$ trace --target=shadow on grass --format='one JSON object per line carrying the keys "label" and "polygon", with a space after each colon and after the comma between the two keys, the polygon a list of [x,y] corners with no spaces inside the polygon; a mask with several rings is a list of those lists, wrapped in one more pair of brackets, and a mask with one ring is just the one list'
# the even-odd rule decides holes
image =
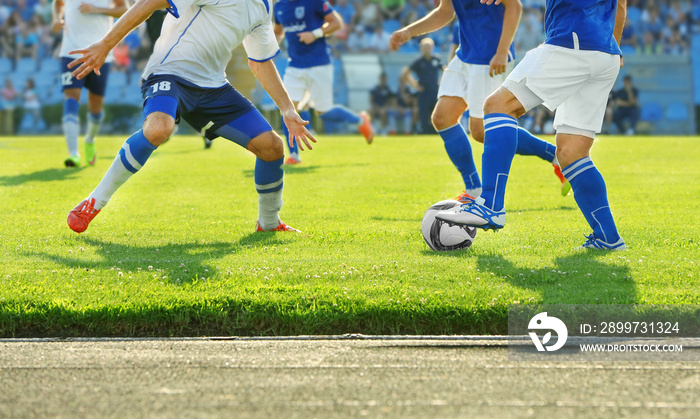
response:
{"label": "shadow on grass", "polygon": [[553,266],[534,269],[517,266],[499,254],[477,255],[477,269],[505,279],[514,286],[538,292],[543,298],[535,303],[554,304],[632,304],[636,302],[637,292],[628,267],[607,263],[601,259],[612,254],[602,251],[583,251],[555,259]]}
{"label": "shadow on grass", "polygon": [[12,176],[0,176],[0,186],[18,186],[28,182],[34,182],[39,181],[43,182],[54,181],[60,181],[72,179],[85,168],[52,168],[29,173],[24,173]]}
{"label": "shadow on grass", "polygon": [[88,237],[78,237],[76,242],[92,247],[100,260],[96,261],[74,256],[54,255],[37,252],[26,253],[27,256],[37,256],[73,269],[119,270],[127,274],[142,272],[149,272],[166,277],[171,285],[185,285],[202,278],[210,278],[218,273],[212,261],[220,259],[232,253],[238,253],[259,249],[266,246],[276,246],[288,243],[291,239],[280,234],[266,232],[264,233],[252,233],[235,242],[193,243],[166,243],[161,245],[139,246],[133,243],[117,243],[107,242]]}

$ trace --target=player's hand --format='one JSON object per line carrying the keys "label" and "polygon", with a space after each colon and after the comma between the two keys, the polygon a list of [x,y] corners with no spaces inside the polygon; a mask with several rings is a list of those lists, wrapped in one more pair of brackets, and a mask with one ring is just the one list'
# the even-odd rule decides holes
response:
{"label": "player's hand", "polygon": [[292,147],[293,140],[296,139],[297,144],[302,151],[305,150],[304,143],[309,151],[313,149],[309,141],[316,143],[316,139],[312,136],[306,127],[310,122],[302,119],[294,109],[290,109],[282,114],[284,123],[289,131],[289,146]]}
{"label": "player's hand", "polygon": [[316,41],[316,37],[311,31],[307,31],[305,32],[301,32],[297,34],[299,38],[300,42],[302,42],[307,45],[312,43]]}
{"label": "player's hand", "polygon": [[58,20],[60,21],[53,21],[52,24],[52,31],[57,34],[61,33],[61,30],[62,32],[64,25],[64,21],[62,20]]}
{"label": "player's hand", "polygon": [[84,78],[93,70],[98,76],[101,75],[99,70],[104,63],[109,53],[110,49],[99,41],[84,49],[71,51],[69,53],[70,55],[77,54],[81,54],[81,57],[77,58],[67,65],[69,69],[71,69],[80,64],[78,68],[72,71],[72,76],[79,80]]}
{"label": "player's hand", "polygon": [[92,14],[96,13],[97,9],[96,6],[92,5],[93,4],[82,2],[79,7],[79,11],[83,14]]}
{"label": "player's hand", "polygon": [[391,35],[389,42],[389,48],[394,51],[398,50],[400,46],[409,41],[411,38],[410,34],[408,30],[404,28],[396,31]]}
{"label": "player's hand", "polygon": [[497,75],[505,73],[508,60],[508,54],[506,53],[504,54],[498,53],[490,60],[489,67],[489,74],[492,78]]}
{"label": "player's hand", "polygon": [[479,1],[483,4],[489,5],[493,4],[496,5],[500,5],[502,0],[481,0]]}

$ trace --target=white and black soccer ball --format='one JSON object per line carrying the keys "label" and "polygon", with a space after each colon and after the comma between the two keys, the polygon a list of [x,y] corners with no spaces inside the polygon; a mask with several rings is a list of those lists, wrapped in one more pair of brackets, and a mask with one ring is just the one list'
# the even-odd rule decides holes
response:
{"label": "white and black soccer ball", "polygon": [[461,202],[454,200],[445,200],[432,205],[426,212],[423,218],[421,226],[423,237],[430,248],[436,251],[444,251],[459,250],[469,248],[473,242],[477,232],[476,228],[472,227],[455,225],[451,226],[447,223],[436,219],[435,216],[438,212],[450,210],[455,208],[461,206]]}

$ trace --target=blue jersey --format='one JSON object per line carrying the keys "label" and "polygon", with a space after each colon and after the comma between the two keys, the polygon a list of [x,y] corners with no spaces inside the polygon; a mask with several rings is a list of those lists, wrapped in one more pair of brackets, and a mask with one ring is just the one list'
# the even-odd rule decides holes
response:
{"label": "blue jersey", "polygon": [[315,30],[322,27],[326,16],[334,11],[326,0],[280,0],[275,6],[275,22],[283,27],[288,44],[289,66],[300,68],[307,68],[331,63],[330,52],[324,36],[308,45],[299,40],[298,33]]}
{"label": "blue jersey", "polygon": [[621,55],[620,49],[613,35],[617,8],[617,0],[546,0],[545,22],[546,44],[554,45],[574,49],[599,51],[615,55]]}
{"label": "blue jersey", "polygon": [[[453,0],[453,5],[459,24],[459,41],[452,42],[461,44],[456,54],[463,62],[471,64],[488,65],[495,54],[501,37],[505,9],[504,5],[492,6],[481,4],[479,0]],[[514,44],[510,44],[509,53],[509,62],[515,58]]]}

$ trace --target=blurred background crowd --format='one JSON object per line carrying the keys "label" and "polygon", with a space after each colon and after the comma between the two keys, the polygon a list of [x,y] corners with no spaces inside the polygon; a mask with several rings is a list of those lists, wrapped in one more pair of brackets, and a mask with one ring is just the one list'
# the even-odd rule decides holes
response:
{"label": "blurred background crowd", "polygon": [[[51,131],[51,127],[39,110],[45,105],[61,103],[62,97],[57,79],[59,70],[57,57],[61,36],[51,30],[51,0],[0,0],[0,76],[3,84],[0,108],[3,112],[0,128],[4,133],[14,132]],[[628,17],[622,40],[622,49],[625,56],[688,56],[692,54],[691,42],[693,34],[700,34],[700,0],[628,0]],[[328,40],[338,61],[348,54],[384,54],[388,52],[388,39],[392,32],[426,15],[437,4],[437,0],[330,0],[331,4],[344,19],[346,26]],[[139,77],[158,32],[163,16],[159,15],[130,35],[114,50],[115,60],[110,78],[106,103],[140,106]],[[543,28],[544,0],[522,0],[525,9],[515,42],[519,57],[542,42],[544,38]],[[443,58],[443,64],[447,64],[447,55],[453,40],[451,26],[429,35],[435,42],[434,53]],[[405,44],[397,53],[418,57],[420,37]],[[389,88],[397,98],[401,96],[399,81],[392,80],[394,73],[383,68],[381,72],[389,75]],[[338,103],[348,103],[348,92],[336,92]],[[396,106],[412,107],[410,100],[398,100]],[[410,127],[402,129],[407,132],[415,132],[415,121]],[[343,77],[343,69],[340,65],[336,77]],[[365,93],[369,105],[371,87]],[[378,73],[373,82],[374,87],[379,81]],[[278,62],[284,71],[283,59]]]}

